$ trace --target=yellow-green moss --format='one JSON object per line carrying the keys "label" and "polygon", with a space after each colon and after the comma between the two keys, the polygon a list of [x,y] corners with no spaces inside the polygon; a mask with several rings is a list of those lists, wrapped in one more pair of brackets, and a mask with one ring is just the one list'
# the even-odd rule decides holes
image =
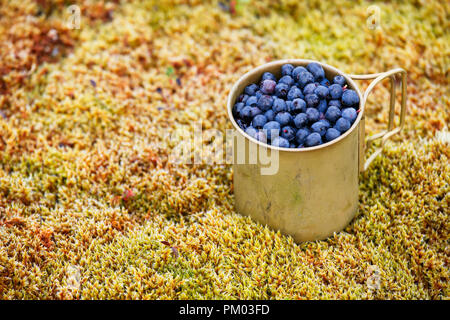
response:
{"label": "yellow-green moss", "polygon": [[[36,1],[2,2],[0,13],[0,53],[2,57],[0,91],[0,299],[54,298],[61,299],[119,298],[176,299],[193,298],[362,299],[448,299],[450,155],[448,143],[449,104],[448,91],[449,40],[448,3],[439,1],[413,1],[409,3],[379,3],[382,29],[370,30],[366,25],[370,1],[240,1],[235,15],[221,10],[216,1],[123,1],[119,4],[77,0],[83,12],[80,31],[64,28],[67,15],[63,1],[45,1],[41,9]],[[202,119],[204,127],[225,130],[229,125],[224,102],[231,86],[244,72],[267,61],[282,58],[309,58],[323,61],[349,73],[379,72],[399,66],[408,70],[408,111],[405,130],[386,146],[386,150],[360,178],[360,213],[344,231],[327,240],[297,245],[292,239],[235,213],[233,206],[231,166],[175,165],[166,161],[172,147],[165,134]],[[387,124],[387,82],[370,97],[366,125],[369,133],[377,132]],[[31,49],[43,40],[62,50],[49,62]],[[374,269],[379,271],[379,289],[368,286]],[[65,38],[63,42],[51,42],[50,28]]]}

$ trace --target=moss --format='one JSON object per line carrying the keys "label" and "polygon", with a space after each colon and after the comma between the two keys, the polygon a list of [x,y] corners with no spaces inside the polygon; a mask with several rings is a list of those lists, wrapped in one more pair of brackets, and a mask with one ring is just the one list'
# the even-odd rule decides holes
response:
{"label": "moss", "polygon": [[[80,30],[64,30],[64,1],[43,1],[44,8],[55,8],[47,17],[27,18],[38,12],[35,1],[9,2],[0,8],[0,56],[5,58],[0,103],[0,299],[87,299],[96,298],[135,299],[413,299],[448,299],[449,181],[448,110],[448,33],[447,4],[435,0],[424,3],[381,3],[381,29],[371,30],[366,27],[367,9],[373,2],[275,1],[241,1],[235,13],[221,9],[215,1],[134,1],[108,4],[78,1],[83,13]],[[267,61],[282,58],[309,58],[323,61],[349,73],[379,72],[398,66],[408,69],[408,110],[405,129],[387,145],[385,151],[360,178],[360,213],[345,230],[324,241],[295,244],[291,238],[235,213],[231,166],[181,165],[167,161],[175,145],[169,138],[175,131],[201,120],[205,129],[215,128],[223,132],[230,127],[224,103],[230,88],[240,75]],[[366,126],[369,134],[382,130],[387,124],[387,82],[379,85],[369,99]],[[48,31],[54,27],[64,37],[57,44],[65,52],[47,61],[40,50],[32,51],[40,38],[51,41]],[[31,53],[26,59],[11,60],[11,49],[21,55]],[[8,48],[12,36],[24,39]]]}

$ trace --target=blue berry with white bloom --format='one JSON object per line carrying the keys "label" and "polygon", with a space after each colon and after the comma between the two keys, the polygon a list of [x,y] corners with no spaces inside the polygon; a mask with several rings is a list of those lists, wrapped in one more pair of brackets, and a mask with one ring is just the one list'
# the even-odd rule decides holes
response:
{"label": "blue berry with white bloom", "polygon": [[322,122],[320,121],[318,121],[311,125],[311,128],[314,133],[315,132],[319,133],[322,136],[324,136],[327,130],[327,129],[326,125]]}
{"label": "blue berry with white bloom", "polygon": [[307,137],[305,141],[305,145],[308,147],[316,146],[321,144],[322,143],[322,139],[320,134],[316,132],[314,132],[307,136]]}
{"label": "blue berry with white bloom", "polygon": [[255,138],[257,131],[254,127],[250,126],[246,128],[245,131],[247,134],[253,138]]}
{"label": "blue berry with white bloom", "polygon": [[306,103],[303,99],[299,98],[292,100],[292,107],[288,110],[291,112],[295,114],[305,112],[306,110]]}
{"label": "blue berry with white bloom", "polygon": [[329,108],[331,106],[337,106],[335,107],[341,108],[341,104],[340,100],[330,100],[328,103]]}
{"label": "blue berry with white bloom", "polygon": [[289,86],[283,83],[278,83],[275,87],[275,95],[279,98],[286,99],[287,94],[289,90]]}
{"label": "blue berry with white bloom", "polygon": [[289,75],[287,76],[291,76],[293,69],[294,71],[294,66],[291,64],[284,64],[281,68],[281,74],[284,76]]}
{"label": "blue berry with white bloom", "polygon": [[328,142],[333,140],[340,136],[341,133],[337,130],[334,128],[329,128],[326,133],[325,136],[326,141]]}
{"label": "blue berry with white bloom", "polygon": [[273,97],[268,95],[263,95],[258,99],[257,106],[263,111],[267,111],[267,110],[271,109],[272,106],[274,101]]}
{"label": "blue berry with white bloom", "polygon": [[350,122],[346,119],[341,117],[337,120],[335,125],[334,128],[340,132],[343,133],[347,131],[350,127],[351,126]]}
{"label": "blue berry with white bloom", "polygon": [[355,90],[347,89],[349,90],[345,90],[342,95],[342,101],[343,105],[349,107],[358,105],[360,100],[358,95]]}
{"label": "blue berry with white bloom", "polygon": [[286,112],[279,112],[275,117],[275,121],[279,123],[281,127],[288,125],[292,120],[292,116],[290,113]]}
{"label": "blue berry with white bloom", "polygon": [[309,108],[316,107],[319,103],[320,99],[319,98],[316,94],[309,94],[305,96],[305,101],[307,105]]}
{"label": "blue berry with white bloom", "polygon": [[318,86],[314,83],[310,83],[306,85],[303,89],[303,93],[304,95],[313,94],[315,90],[317,87]]}
{"label": "blue berry with white bloom", "polygon": [[252,96],[256,94],[256,91],[260,90],[259,89],[258,85],[257,85],[253,83],[253,84],[248,85],[245,89],[244,91],[246,95]]}
{"label": "blue berry with white bloom", "polygon": [[310,72],[306,71],[305,72],[301,72],[298,78],[299,78],[298,83],[302,89],[303,88],[308,84],[314,82],[314,77]]}
{"label": "blue berry with white bloom", "polygon": [[278,112],[287,111],[287,106],[285,100],[279,98],[275,98],[274,102],[272,107],[273,111],[277,113]]}
{"label": "blue berry with white bloom", "polygon": [[298,146],[303,146],[307,137],[309,136],[311,132],[306,128],[301,128],[303,129],[299,129],[296,134],[296,142],[300,145]]}
{"label": "blue berry with white bloom", "polygon": [[279,136],[280,131],[281,127],[279,123],[275,121],[268,121],[263,127],[263,131],[268,139],[271,140],[272,138],[272,136]]}
{"label": "blue berry with white bloom", "polygon": [[261,128],[267,123],[267,119],[264,114],[259,114],[254,117],[252,121],[252,126],[255,128]]}
{"label": "blue berry with white bloom", "polygon": [[337,84],[341,86],[342,88],[346,83],[346,81],[344,77],[340,75],[338,75],[334,77],[333,82],[335,84]]}
{"label": "blue berry with white bloom", "polygon": [[341,116],[341,112],[339,108],[334,106],[330,106],[327,110],[325,114],[325,118],[329,121],[333,123],[337,121]]}
{"label": "blue berry with white bloom", "polygon": [[340,85],[336,84],[332,84],[329,88],[329,92],[331,99],[339,99],[342,97],[343,91],[342,87]]}
{"label": "blue berry with white bloom", "polygon": [[286,75],[279,79],[278,83],[284,83],[290,87],[291,86],[294,84],[294,81],[292,77],[288,75]]}
{"label": "blue berry with white bloom", "polygon": [[291,126],[286,126],[281,129],[281,136],[289,141],[290,141],[294,140],[296,132]]}
{"label": "blue berry with white bloom", "polygon": [[294,125],[298,128],[302,128],[306,126],[308,123],[308,117],[306,113],[301,113],[297,115],[296,116],[293,121],[294,121]]}
{"label": "blue berry with white bloom", "polygon": [[275,81],[270,79],[266,79],[261,82],[260,89],[263,94],[267,94],[270,95],[274,93],[276,85],[276,83]]}
{"label": "blue berry with white bloom", "polygon": [[309,108],[306,110],[306,114],[309,122],[312,123],[317,122],[319,120],[320,116],[320,114],[318,110],[314,108]]}
{"label": "blue berry with white bloom", "polygon": [[320,100],[318,105],[317,108],[318,111],[323,114],[324,113],[325,113],[328,107],[326,99],[322,99],[324,100]]}
{"label": "blue berry with white bloom", "polygon": [[325,77],[325,73],[323,67],[319,64],[314,62],[307,64],[307,70],[313,75],[315,80],[321,80]]}
{"label": "blue berry with white bloom", "polygon": [[342,110],[342,117],[346,119],[351,123],[352,123],[356,120],[357,116],[357,113],[355,109],[353,108],[346,108]]}
{"label": "blue berry with white bloom", "polygon": [[329,89],[327,87],[320,85],[315,88],[314,93],[321,99],[325,99],[327,98],[329,93]]}
{"label": "blue berry with white bloom", "polygon": [[273,146],[285,148],[289,148],[290,146],[290,144],[288,140],[282,137],[275,137],[272,141],[271,143],[272,145]]}
{"label": "blue berry with white bloom", "polygon": [[292,72],[291,75],[293,78],[295,82],[297,82],[299,81],[300,73],[305,72],[307,72],[307,69],[301,66],[297,66],[299,67],[295,67]]}
{"label": "blue berry with white bloom", "polygon": [[233,107],[232,112],[234,117],[237,117],[244,106],[246,106],[243,104],[245,103],[240,102],[236,103]]}
{"label": "blue berry with white bloom", "polygon": [[270,72],[264,72],[262,76],[262,80],[271,80],[275,81],[277,80],[275,76]]}
{"label": "blue berry with white bloom", "polygon": [[256,106],[258,102],[258,98],[255,96],[250,96],[246,101],[246,103],[245,101],[246,106]]}
{"label": "blue berry with white bloom", "polygon": [[267,119],[267,121],[273,121],[275,116],[275,114],[274,110],[270,109],[268,110],[264,113],[264,115]]}
{"label": "blue berry with white bloom", "polygon": [[304,97],[301,90],[297,87],[296,86],[292,86],[288,92],[287,96],[287,100],[291,101],[298,98],[302,98]]}

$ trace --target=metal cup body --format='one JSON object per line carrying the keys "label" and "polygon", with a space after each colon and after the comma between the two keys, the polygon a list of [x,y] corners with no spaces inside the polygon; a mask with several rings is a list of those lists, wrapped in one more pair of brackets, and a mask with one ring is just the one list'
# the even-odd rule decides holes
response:
{"label": "metal cup body", "polygon": [[[244,75],[235,85],[231,91],[228,100],[228,114],[242,142],[238,144],[235,139],[233,147],[234,155],[234,190],[236,211],[272,228],[292,236],[296,242],[310,241],[324,239],[346,227],[358,211],[358,180],[360,164],[362,122],[364,110],[360,109],[358,116],[350,129],[334,141],[316,147],[299,149],[288,149],[269,146],[248,136],[235,122],[232,113],[232,108],[237,98],[247,85],[258,82],[263,72],[268,71],[279,77],[282,64],[290,63],[296,66],[306,66],[312,60],[292,59],[272,62],[257,68]],[[334,76],[339,74],[345,77],[349,87],[357,92],[362,102],[361,92],[352,79],[336,68],[320,63],[324,68],[327,78],[332,80]],[[262,174],[262,169],[267,167],[267,157],[261,158],[261,152],[267,152],[269,157],[278,160],[278,170],[273,174]],[[277,158],[270,155],[274,152],[278,152]],[[246,161],[236,161],[238,157]],[[248,159],[257,159],[252,162]]]}

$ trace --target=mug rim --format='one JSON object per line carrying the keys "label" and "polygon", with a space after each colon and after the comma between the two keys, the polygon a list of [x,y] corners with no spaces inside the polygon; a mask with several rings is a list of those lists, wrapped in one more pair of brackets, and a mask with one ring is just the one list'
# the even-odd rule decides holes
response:
{"label": "mug rim", "polygon": [[[334,67],[324,63],[315,60],[303,59],[283,59],[272,61],[254,68],[243,75],[236,81],[228,95],[227,102],[228,116],[237,131],[252,142],[264,147],[279,151],[294,152],[304,152],[313,151],[328,147],[343,140],[355,130],[361,120],[364,113],[364,108],[363,97],[357,85],[349,75]],[[239,87],[246,82],[249,77],[259,74],[262,75],[269,67],[278,66],[280,69],[283,64],[292,64],[294,67],[299,66],[305,66],[312,62],[320,64],[325,69],[335,72],[335,73],[344,77],[347,83],[352,89],[356,91],[360,99],[359,108],[360,112],[351,127],[343,134],[336,139],[333,140],[314,147],[298,148],[288,148],[273,146],[257,140],[246,133],[239,126],[236,122],[232,113],[232,109],[236,101],[232,101],[232,97]]]}

